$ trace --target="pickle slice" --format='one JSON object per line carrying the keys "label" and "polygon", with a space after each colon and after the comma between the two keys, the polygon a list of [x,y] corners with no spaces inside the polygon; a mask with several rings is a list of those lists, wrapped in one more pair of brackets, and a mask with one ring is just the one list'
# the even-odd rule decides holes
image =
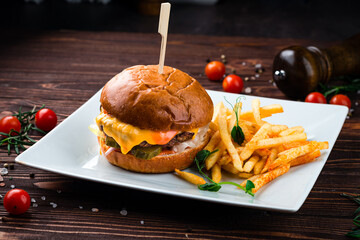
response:
{"label": "pickle slice", "polygon": [[108,146],[116,148],[120,148],[119,144],[115,141],[112,137],[106,136],[105,140],[105,144]]}
{"label": "pickle slice", "polygon": [[160,146],[156,146],[144,147],[136,146],[132,148],[131,152],[135,157],[145,159],[147,160],[152,158],[160,154],[162,150],[162,147]]}

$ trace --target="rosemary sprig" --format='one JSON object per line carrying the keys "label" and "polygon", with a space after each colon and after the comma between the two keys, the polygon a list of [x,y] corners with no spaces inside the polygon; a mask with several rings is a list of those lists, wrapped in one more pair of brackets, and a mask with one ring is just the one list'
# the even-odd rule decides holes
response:
{"label": "rosemary sprig", "polygon": [[335,95],[341,92],[352,92],[360,90],[360,78],[352,78],[346,77],[348,78],[343,77],[338,79],[344,80],[348,82],[348,84],[336,86],[329,86],[319,83],[320,89],[319,91],[326,97],[327,97],[330,95]]}
{"label": "rosemary sprig", "polygon": [[[346,236],[356,238],[360,238],[360,222],[359,217],[360,219],[360,207],[359,207],[355,210],[354,215],[355,217],[353,218],[354,228],[346,234]],[[351,195],[343,193],[340,195],[354,201],[355,202],[359,205],[360,205],[360,195]]]}
{"label": "rosemary sprig", "polygon": [[[36,127],[33,122],[34,122],[35,116],[38,111],[39,110],[45,107],[45,105],[41,105],[40,109],[36,110],[36,106],[33,107],[31,111],[22,112],[22,107],[20,107],[18,113],[12,114],[18,119],[21,124],[21,128],[20,133],[12,129],[9,134],[0,132],[3,137],[0,141],[0,147],[6,147],[10,156],[12,147],[18,155],[20,152],[20,148],[25,150],[27,146],[33,145],[36,141],[28,135],[30,131],[36,131],[43,134],[47,133]],[[12,133],[16,133],[16,135],[12,135]]]}

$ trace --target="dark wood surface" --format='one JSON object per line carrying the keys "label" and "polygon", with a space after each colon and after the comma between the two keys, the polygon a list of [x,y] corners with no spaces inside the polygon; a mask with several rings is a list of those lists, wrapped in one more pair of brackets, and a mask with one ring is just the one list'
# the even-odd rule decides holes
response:
{"label": "dark wood surface", "polygon": [[[163,238],[174,239],[287,239],[345,239],[344,234],[352,228],[351,218],[357,205],[338,195],[343,192],[359,192],[360,180],[359,136],[360,122],[358,107],[354,106],[355,110],[351,118],[347,119],[331,154],[314,187],[301,209],[295,213],[283,213],[257,210],[210,203],[155,194],[81,180],[16,164],[14,170],[9,170],[9,174],[4,177],[5,187],[0,187],[0,194],[4,195],[12,184],[27,191],[37,202],[39,206],[30,208],[26,214],[16,217],[9,215],[0,205],[0,239],[132,239],[149,237],[155,239]],[[104,32],[55,31],[33,33],[15,32],[2,34],[0,41],[0,117],[15,111],[21,106],[29,109],[33,106],[45,104],[57,113],[60,122],[84,103],[114,75],[126,67],[138,64],[157,64],[161,37],[155,34],[139,34]],[[225,54],[228,60],[227,69],[228,74],[234,68],[243,78],[255,75],[254,64],[261,63],[266,71],[255,80],[245,82],[245,87],[252,87],[252,95],[285,99],[284,95],[270,83],[272,60],[276,53],[284,47],[291,45],[316,45],[320,47],[329,46],[328,42],[314,42],[309,40],[198,36],[188,35],[169,35],[168,42],[166,64],[180,69],[197,78],[206,89],[221,90],[221,82],[209,82],[204,75],[204,68],[207,59],[220,59],[220,54]],[[0,148],[0,164],[14,163],[15,154],[8,155],[5,149]],[[359,100],[358,95],[352,95],[353,105]],[[121,215],[120,211],[125,208],[129,213],[125,216]],[[49,202],[57,203],[57,207],[53,208]],[[99,212],[92,212],[91,208],[98,208]],[[29,173],[34,173],[36,178],[30,178]],[[43,195],[47,200],[40,200]],[[53,156],[48,156],[50,162]]]}

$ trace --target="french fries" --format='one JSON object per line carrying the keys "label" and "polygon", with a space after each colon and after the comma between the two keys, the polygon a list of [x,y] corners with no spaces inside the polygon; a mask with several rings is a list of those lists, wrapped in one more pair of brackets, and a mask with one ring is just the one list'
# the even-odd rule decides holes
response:
{"label": "french fries", "polygon": [[243,165],[231,139],[231,136],[228,131],[227,124],[225,117],[225,108],[223,104],[221,104],[219,112],[220,112],[218,119],[219,129],[222,141],[223,141],[230,156],[233,160],[233,162],[234,166],[237,170],[242,171]]}
{"label": "french fries", "polygon": [[206,182],[203,178],[191,173],[178,170],[179,169],[175,169],[175,171],[180,177],[189,182],[193,184],[198,185],[205,184]]}
{"label": "french fries", "polygon": [[[238,101],[232,109],[226,108],[222,102],[216,105],[212,121],[209,126],[213,133],[212,137],[204,149],[213,152],[205,161],[205,167],[211,174],[211,178],[215,183],[219,183],[223,176],[223,171],[233,174],[232,176],[237,178],[246,179],[240,185],[245,188],[247,180],[252,181],[256,187],[251,190],[254,193],[258,192],[260,188],[280,176],[288,172],[290,168],[315,161],[321,154],[321,150],[328,149],[328,142],[308,141],[304,128],[300,126],[290,127],[283,125],[271,124],[262,120],[274,114],[283,112],[282,106],[278,104],[274,104],[261,107],[259,99],[254,99],[251,104],[251,111],[242,111],[242,103]],[[180,171],[176,169],[176,173],[182,178],[196,185],[204,184],[205,180],[199,176],[186,172]],[[238,124],[244,135],[244,139],[239,142],[232,139],[232,129]]]}

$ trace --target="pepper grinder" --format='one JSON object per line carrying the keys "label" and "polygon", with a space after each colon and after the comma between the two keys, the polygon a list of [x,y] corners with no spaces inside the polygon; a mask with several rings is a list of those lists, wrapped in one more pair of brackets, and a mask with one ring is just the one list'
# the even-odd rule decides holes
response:
{"label": "pepper grinder", "polygon": [[273,78],[278,88],[286,95],[291,98],[303,98],[309,93],[315,90],[319,83],[327,84],[334,76],[351,75],[356,75],[360,74],[360,33],[338,44],[328,48],[322,49],[312,46],[305,47],[297,46],[291,46],[280,51],[276,56],[273,63]]}

